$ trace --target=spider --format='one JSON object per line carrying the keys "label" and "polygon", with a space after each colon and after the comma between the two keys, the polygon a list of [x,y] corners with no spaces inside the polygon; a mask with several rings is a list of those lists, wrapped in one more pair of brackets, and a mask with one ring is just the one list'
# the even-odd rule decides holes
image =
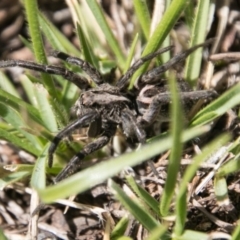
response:
{"label": "spider", "polygon": [[[62,52],[54,52],[53,56],[69,63],[79,66],[92,80],[97,85],[93,89],[86,78],[62,67],[50,65],[45,65],[37,63],[20,60],[14,60],[0,61],[0,68],[13,67],[20,67],[50,74],[60,75],[81,89],[81,93],[74,106],[74,111],[76,114],[77,118],[57,134],[54,138],[48,150],[48,165],[52,168],[53,156],[59,143],[62,139],[72,134],[74,130],[87,127],[89,128],[88,132],[88,136],[96,139],[89,143],[73,157],[63,170],[56,176],[55,181],[56,183],[80,170],[82,161],[84,157],[100,149],[106,145],[115,134],[118,126],[122,130],[127,140],[131,139],[135,139],[137,143],[144,144],[147,136],[147,129],[160,118],[160,120],[165,121],[169,119],[164,106],[168,106],[171,99],[169,92],[158,84],[161,74],[176,64],[183,60],[196,49],[207,45],[210,41],[195,46],[175,56],[166,63],[160,66],[146,72],[137,79],[140,87],[131,94],[126,90],[129,80],[138,68],[144,63],[152,59],[162,53],[171,50],[172,46],[166,47],[137,60],[121,78],[117,82],[114,86],[106,82],[100,72],[87,62],[79,58],[70,56]],[[217,93],[213,90],[203,90],[193,91],[184,84],[180,86],[181,98],[185,111],[189,111],[189,104],[200,99],[211,98],[216,97]]]}

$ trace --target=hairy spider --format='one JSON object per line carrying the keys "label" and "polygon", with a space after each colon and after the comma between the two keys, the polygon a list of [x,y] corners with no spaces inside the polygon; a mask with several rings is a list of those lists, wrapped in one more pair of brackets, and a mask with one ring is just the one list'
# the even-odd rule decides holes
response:
{"label": "hairy spider", "polygon": [[[80,96],[76,102],[74,108],[77,118],[57,134],[54,138],[49,148],[48,153],[49,159],[48,163],[51,168],[53,160],[53,155],[59,143],[63,138],[71,135],[73,131],[80,128],[89,127],[88,134],[91,137],[96,138],[93,142],[89,143],[79,152],[73,157],[67,165],[57,176],[55,180],[57,182],[78,171],[81,166],[81,162],[85,156],[105,146],[114,135],[118,126],[121,128],[127,140],[134,139],[139,143],[144,143],[146,139],[146,130],[154,123],[160,119],[160,121],[168,121],[166,106],[168,106],[170,101],[170,93],[158,83],[161,78],[161,74],[177,63],[183,60],[196,49],[207,45],[211,41],[207,41],[175,56],[165,64],[148,71],[139,77],[138,82],[140,87],[131,94],[126,90],[129,80],[134,73],[143,63],[172,48],[171,46],[161,49],[142,58],[135,62],[129,69],[117,82],[115,86],[105,82],[103,77],[98,70],[85,61],[79,58],[73,57],[61,52],[54,52],[53,56],[72,64],[79,66],[95,83],[96,87],[92,88],[87,79],[73,72],[61,67],[49,65],[44,65],[32,62],[17,60],[0,61],[0,68],[20,66],[24,68],[46,73],[60,75],[77,86],[82,90]],[[180,85],[181,98],[185,111],[189,111],[193,102],[197,100],[216,96],[216,92],[212,90],[205,90],[193,91],[185,84]]]}

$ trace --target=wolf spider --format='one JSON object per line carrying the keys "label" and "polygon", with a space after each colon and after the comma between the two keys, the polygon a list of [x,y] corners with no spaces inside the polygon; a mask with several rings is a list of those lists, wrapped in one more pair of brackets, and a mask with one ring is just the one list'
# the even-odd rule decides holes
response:
{"label": "wolf spider", "polygon": [[[81,162],[85,156],[105,146],[115,134],[119,125],[127,140],[133,139],[138,143],[145,143],[146,137],[146,130],[159,119],[163,121],[169,120],[164,106],[168,106],[171,99],[169,92],[158,84],[161,74],[179,62],[185,59],[190,54],[198,48],[205,46],[210,43],[208,42],[195,46],[177,55],[166,63],[160,66],[146,72],[138,78],[138,82],[141,87],[131,94],[126,90],[129,80],[138,68],[144,63],[152,59],[161,53],[171,50],[172,46],[161,49],[142,58],[135,62],[129,69],[117,82],[115,86],[106,83],[100,72],[84,60],[70,56],[65,53],[59,52],[54,52],[53,56],[72,64],[79,66],[92,80],[97,85],[93,89],[85,77],[79,75],[62,67],[50,65],[45,65],[37,63],[20,60],[14,60],[0,61],[0,68],[13,67],[20,67],[50,74],[60,75],[69,81],[73,83],[82,90],[80,96],[76,102],[74,108],[77,118],[57,134],[54,138],[48,150],[48,163],[51,168],[53,161],[53,156],[59,143],[63,138],[71,135],[75,129],[89,127],[88,134],[90,137],[97,138],[92,142],[88,143],[84,148],[73,157],[67,165],[55,178],[55,182],[58,182],[79,170],[81,166]],[[184,84],[180,86],[180,96],[185,110],[189,111],[189,102],[192,107],[192,103],[200,99],[210,98],[216,96],[216,92],[212,90],[205,90],[193,91]]]}

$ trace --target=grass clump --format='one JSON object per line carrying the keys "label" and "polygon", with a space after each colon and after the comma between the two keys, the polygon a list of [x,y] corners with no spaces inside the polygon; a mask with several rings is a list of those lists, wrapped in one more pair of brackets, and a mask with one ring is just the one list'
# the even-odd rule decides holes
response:
{"label": "grass clump", "polygon": [[[227,112],[239,104],[239,84],[228,90],[211,103],[199,111],[191,120],[188,127],[184,127],[181,120],[184,114],[179,100],[180,96],[176,82],[178,75],[169,70],[168,77],[172,99],[171,110],[170,131],[148,140],[147,144],[138,150],[123,154],[117,157],[90,167],[54,185],[46,186],[46,174],[55,174],[64,166],[63,159],[70,159],[76,150],[82,148],[81,143],[62,143],[58,149],[54,166],[51,170],[46,165],[48,148],[53,137],[69,121],[70,109],[79,95],[78,89],[61,77],[47,74],[41,74],[40,80],[28,73],[20,78],[27,97],[27,101],[22,98],[14,89],[8,79],[4,79],[8,87],[0,89],[0,114],[3,120],[0,124],[0,137],[21,149],[33,155],[36,159],[34,166],[30,164],[9,165],[0,167],[3,174],[0,180],[1,189],[30,177],[30,185],[32,189],[36,190],[41,200],[45,203],[51,203],[70,196],[82,193],[105,181],[114,197],[123,205],[127,213],[109,231],[105,228],[105,234],[112,239],[119,239],[124,235],[129,224],[130,215],[144,227],[148,233],[146,239],[211,239],[211,235],[202,231],[187,228],[188,202],[194,202],[196,195],[191,195],[188,189],[199,170],[209,158],[225,146],[227,154],[233,154],[228,160],[226,164],[220,165],[213,172],[215,196],[220,206],[223,200],[222,195],[226,204],[228,197],[226,180],[228,175],[238,172],[239,138],[232,140],[231,135],[226,133],[210,137],[199,154],[191,157],[191,163],[182,171],[182,161],[187,152],[185,143],[202,136],[208,135],[212,130],[215,123]],[[190,39],[190,47],[203,42],[207,39],[207,22],[200,19],[210,19],[209,4],[200,0],[196,6],[189,5],[187,0],[172,0],[151,35],[152,15],[151,7],[147,1],[132,1],[136,17],[133,23],[137,31],[132,33],[130,42],[120,42],[109,26],[106,14],[96,0],[90,0],[83,3],[68,3],[73,17],[77,35],[81,46],[81,51],[76,47],[39,11],[35,0],[25,0],[24,4],[31,40],[29,44],[37,62],[47,64],[42,35],[54,50],[62,51],[78,57],[82,57],[102,72],[109,73],[112,68],[116,68],[121,72],[126,72],[136,55],[144,56],[158,49],[167,37],[178,43],[178,32],[173,29],[181,20],[189,27]],[[124,180],[132,192],[132,197],[124,191],[112,178],[129,166],[135,166],[154,157],[165,153],[170,150],[166,179],[158,198],[154,198],[148,191],[131,176],[126,175]],[[202,63],[197,56],[203,55],[201,49],[189,57],[183,70],[185,79],[196,87],[196,81],[200,75],[202,67]],[[95,19],[94,24],[99,24],[98,29],[104,39],[98,39],[95,25],[89,23],[84,14],[87,8]],[[137,77],[146,71],[150,63],[147,63],[135,73],[129,85],[129,91],[134,87]],[[237,239],[239,234],[239,225],[233,232],[232,239]],[[190,17],[185,16],[183,12],[193,12],[197,12]],[[158,59],[155,64],[159,64],[162,60]],[[67,69],[73,67],[66,65]],[[100,155],[105,155],[104,150]],[[72,69],[80,72],[80,69]]]}

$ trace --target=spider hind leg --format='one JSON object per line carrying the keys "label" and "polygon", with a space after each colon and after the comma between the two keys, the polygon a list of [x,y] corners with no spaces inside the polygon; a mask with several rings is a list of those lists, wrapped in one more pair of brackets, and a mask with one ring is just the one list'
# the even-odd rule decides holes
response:
{"label": "spider hind leg", "polygon": [[[163,105],[169,104],[171,100],[171,96],[169,92],[167,93],[161,93],[155,96],[152,100],[148,108],[141,118],[139,119],[139,123],[142,125],[146,125],[148,126],[154,122],[154,121],[158,116],[162,106]],[[197,101],[201,99],[217,98],[217,93],[213,90],[200,90],[198,91],[182,92],[180,93],[180,97],[184,110],[188,111],[186,104],[190,101],[196,102]]]}
{"label": "spider hind leg", "polygon": [[74,156],[63,170],[59,173],[55,179],[55,182],[58,182],[66,178],[80,170],[82,161],[86,156],[102,148],[107,145],[113,135],[115,134],[116,130],[116,125],[114,124],[106,124],[104,127],[105,130],[102,135],[92,142],[88,144],[78,153]]}
{"label": "spider hind leg", "polygon": [[140,77],[140,81],[145,84],[148,83],[148,84],[156,82],[160,79],[162,74],[174,66],[185,60],[188,56],[198,49],[202,47],[204,47],[212,43],[214,39],[210,39],[205,42],[194,46],[193,47],[186,50],[187,51],[180,52],[180,53],[176,55],[167,62],[164,64],[160,66],[150,70],[145,73]]}

